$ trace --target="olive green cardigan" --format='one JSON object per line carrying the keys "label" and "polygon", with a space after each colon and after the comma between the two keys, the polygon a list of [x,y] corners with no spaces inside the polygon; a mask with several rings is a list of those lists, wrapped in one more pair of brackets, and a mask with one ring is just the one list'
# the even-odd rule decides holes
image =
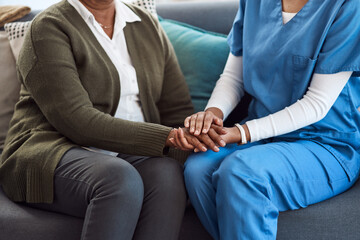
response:
{"label": "olive green cardigan", "polygon": [[117,70],[85,22],[73,7],[65,0],[40,13],[34,20],[26,37],[17,65],[19,78],[22,84],[19,101],[16,106],[14,115],[11,122],[0,164],[0,183],[8,197],[14,201],[39,202],[51,203],[53,199],[53,179],[54,171],[63,154],[72,147],[89,146],[121,153],[136,155],[163,156],[167,137],[172,127],[182,125],[184,118],[193,112],[188,89],[178,64],[174,51],[158,22],[148,13],[134,6],[128,6],[141,18],[141,22],[128,23],[124,29],[128,48],[137,76],[141,103],[146,123],[133,122],[112,117],[118,106],[120,95],[120,82]]}

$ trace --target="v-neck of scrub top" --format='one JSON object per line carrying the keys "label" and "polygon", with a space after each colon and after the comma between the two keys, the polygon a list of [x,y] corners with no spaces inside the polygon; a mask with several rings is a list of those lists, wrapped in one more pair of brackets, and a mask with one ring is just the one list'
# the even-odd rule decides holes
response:
{"label": "v-neck of scrub top", "polygon": [[[290,21],[284,24],[283,19],[283,15],[282,0],[274,0],[270,1],[260,1],[262,5],[268,5],[263,10],[271,10],[265,14],[265,11],[263,16],[268,16],[267,23],[271,25],[272,31],[274,35],[278,35],[285,36],[292,35],[292,32],[295,32],[310,20],[311,21],[312,16],[317,14],[318,10],[327,0],[309,0],[295,15]],[[279,45],[282,45],[283,42],[279,42]],[[341,0],[338,2],[345,1]]]}
{"label": "v-neck of scrub top", "polygon": [[277,4],[276,10],[280,13],[281,19],[280,17],[283,26],[289,23],[293,20],[295,16],[300,15],[302,15],[305,10],[305,14],[307,14],[307,8],[310,7],[309,5],[313,3],[313,0],[308,0],[308,2],[296,13],[295,14],[288,22],[284,23],[283,18],[284,13],[289,14],[293,14],[283,11],[282,2],[284,0],[277,0],[272,2],[276,2]]}
{"label": "v-neck of scrub top", "polygon": [[285,12],[283,10],[282,14],[283,22],[284,25],[288,23],[290,21],[295,17],[297,13],[293,13]]}

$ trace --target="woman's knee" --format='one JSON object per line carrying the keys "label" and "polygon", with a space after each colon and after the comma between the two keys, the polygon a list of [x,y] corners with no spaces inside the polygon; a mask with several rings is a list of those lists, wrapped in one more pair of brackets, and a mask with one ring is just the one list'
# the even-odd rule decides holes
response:
{"label": "woman's knee", "polygon": [[125,195],[128,199],[132,199],[135,201],[141,200],[142,203],[144,191],[143,182],[140,175],[137,171],[132,165],[125,161],[121,159],[114,157],[105,157],[102,161],[98,161],[92,172],[93,183],[94,193],[98,195],[109,195],[118,196],[121,198]]}

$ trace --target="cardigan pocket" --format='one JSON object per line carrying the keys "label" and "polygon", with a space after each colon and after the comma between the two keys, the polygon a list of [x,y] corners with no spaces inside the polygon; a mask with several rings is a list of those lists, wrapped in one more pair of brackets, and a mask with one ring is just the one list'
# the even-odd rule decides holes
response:
{"label": "cardigan pocket", "polygon": [[312,59],[307,57],[296,55],[294,55],[292,59],[293,73],[293,78],[292,95],[291,102],[293,103],[295,102],[304,96],[311,81],[317,60],[318,59]]}

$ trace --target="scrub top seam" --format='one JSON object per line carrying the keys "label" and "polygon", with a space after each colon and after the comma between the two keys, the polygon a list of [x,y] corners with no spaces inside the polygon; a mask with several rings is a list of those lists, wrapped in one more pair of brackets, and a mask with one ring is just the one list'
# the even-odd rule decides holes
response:
{"label": "scrub top seam", "polygon": [[[356,115],[356,111],[358,111],[354,101],[353,100],[352,94],[350,90],[349,84],[349,80],[348,83],[344,86],[346,87],[347,95],[349,103],[352,103],[348,105],[350,105],[351,117],[351,119],[355,119]],[[354,129],[355,131],[359,131],[359,129],[355,127],[357,126],[355,125],[354,125]],[[354,121],[352,122],[354,123]]]}
{"label": "scrub top seam", "polygon": [[323,74],[331,74],[341,72],[347,71],[360,72],[360,67],[356,65],[352,66],[350,66],[342,67],[338,69],[336,69],[322,68],[320,67],[316,68],[314,72],[316,73]]}

